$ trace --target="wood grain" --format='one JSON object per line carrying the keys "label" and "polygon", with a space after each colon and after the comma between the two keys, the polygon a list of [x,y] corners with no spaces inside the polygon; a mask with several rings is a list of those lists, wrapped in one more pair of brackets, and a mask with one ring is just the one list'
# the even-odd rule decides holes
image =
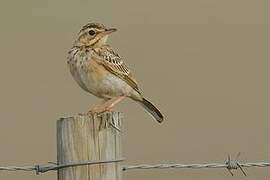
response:
{"label": "wood grain", "polygon": [[[112,126],[113,125],[121,130],[121,120],[122,114],[118,112],[107,112],[99,115],[87,116],[75,116],[58,120],[57,125],[57,155],[58,163],[60,164],[84,161],[110,160],[122,158],[121,145],[121,132]],[[90,165],[71,167],[58,170],[58,180],[121,180],[121,174],[122,172],[120,163],[110,163],[106,164]]]}

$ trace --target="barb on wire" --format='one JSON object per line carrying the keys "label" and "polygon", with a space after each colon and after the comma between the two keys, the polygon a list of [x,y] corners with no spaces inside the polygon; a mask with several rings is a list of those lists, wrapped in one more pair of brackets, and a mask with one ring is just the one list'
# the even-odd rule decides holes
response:
{"label": "barb on wire", "polygon": [[241,166],[238,162],[238,160],[240,156],[240,151],[236,156],[234,160],[232,160],[230,155],[228,155],[227,160],[226,159],[225,163],[227,166],[228,171],[229,171],[232,176],[234,175],[232,171],[233,170],[237,170],[239,168],[244,175],[244,176],[248,176],[247,175]]}

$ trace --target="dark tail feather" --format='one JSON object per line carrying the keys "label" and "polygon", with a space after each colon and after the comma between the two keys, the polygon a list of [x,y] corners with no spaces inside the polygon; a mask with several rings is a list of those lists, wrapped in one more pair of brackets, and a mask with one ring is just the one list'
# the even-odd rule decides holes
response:
{"label": "dark tail feather", "polygon": [[155,119],[156,120],[160,123],[163,121],[163,115],[161,113],[152,103],[147,100],[143,98],[143,101],[140,101],[140,103],[145,109],[145,111],[146,109],[148,113],[149,112]]}

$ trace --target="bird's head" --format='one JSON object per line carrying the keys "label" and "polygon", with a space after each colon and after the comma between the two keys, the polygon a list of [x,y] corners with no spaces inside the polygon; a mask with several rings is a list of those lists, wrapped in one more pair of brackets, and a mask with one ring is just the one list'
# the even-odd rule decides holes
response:
{"label": "bird's head", "polygon": [[81,45],[95,47],[99,47],[105,44],[110,33],[114,32],[118,29],[112,28],[106,28],[103,24],[95,23],[89,23],[85,25],[84,25],[80,31],[78,35],[77,44],[78,42],[80,46]]}

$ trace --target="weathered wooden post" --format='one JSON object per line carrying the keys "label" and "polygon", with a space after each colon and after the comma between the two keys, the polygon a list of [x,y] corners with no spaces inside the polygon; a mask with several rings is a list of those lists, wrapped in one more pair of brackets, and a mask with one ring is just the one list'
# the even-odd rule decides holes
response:
{"label": "weathered wooden post", "polygon": [[[57,154],[58,164],[92,161],[122,159],[121,144],[121,133],[119,130],[122,124],[121,119],[122,115],[118,112],[107,112],[102,114],[90,116],[84,115],[83,116],[79,115],[74,117],[64,118],[57,121]],[[121,180],[122,169],[120,163],[112,162],[114,163],[87,165],[63,168],[58,170],[58,180]]]}

